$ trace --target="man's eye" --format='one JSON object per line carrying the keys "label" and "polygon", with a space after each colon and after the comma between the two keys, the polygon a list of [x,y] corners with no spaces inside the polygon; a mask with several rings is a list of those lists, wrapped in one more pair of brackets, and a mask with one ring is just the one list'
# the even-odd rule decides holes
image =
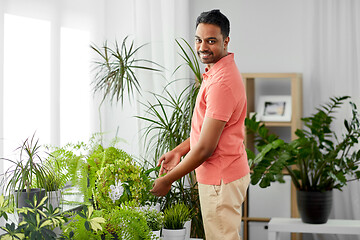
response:
{"label": "man's eye", "polygon": [[201,43],[201,40],[199,39],[195,39],[196,44],[197,43]]}
{"label": "man's eye", "polygon": [[208,43],[210,44],[214,44],[215,42],[215,40],[209,40]]}

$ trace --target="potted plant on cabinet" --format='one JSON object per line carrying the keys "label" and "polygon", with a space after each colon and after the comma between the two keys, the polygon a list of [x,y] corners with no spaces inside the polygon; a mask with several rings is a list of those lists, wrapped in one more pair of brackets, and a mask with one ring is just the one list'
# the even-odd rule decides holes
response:
{"label": "potted plant on cabinet", "polygon": [[331,209],[332,201],[332,190],[336,189],[340,190],[345,186],[348,181],[360,179],[360,150],[356,150],[355,147],[359,142],[360,132],[360,120],[356,105],[350,101],[352,117],[348,120],[344,120],[344,129],[342,129],[342,138],[339,138],[336,131],[331,129],[336,109],[340,108],[344,101],[349,99],[349,96],[330,98],[330,102],[317,108],[317,112],[310,117],[302,118],[305,128],[296,130],[297,139],[287,143],[282,140],[277,136],[269,133],[269,129],[263,124],[257,121],[255,116],[250,119],[246,118],[245,125],[249,133],[255,134],[255,142],[256,148],[259,152],[255,155],[251,150],[247,149],[249,163],[253,172],[251,176],[251,183],[255,185],[259,182],[259,186],[264,188],[270,186],[271,183],[276,181],[283,182],[284,170],[289,174],[293,183],[297,190],[297,199],[299,211],[303,222],[310,223],[326,223]]}
{"label": "potted plant on cabinet", "polygon": [[184,240],[186,235],[186,229],[184,228],[185,222],[189,221],[192,217],[192,213],[191,209],[187,207],[184,203],[177,203],[172,205],[168,208],[164,210],[164,226],[162,232],[164,239],[165,240]]}

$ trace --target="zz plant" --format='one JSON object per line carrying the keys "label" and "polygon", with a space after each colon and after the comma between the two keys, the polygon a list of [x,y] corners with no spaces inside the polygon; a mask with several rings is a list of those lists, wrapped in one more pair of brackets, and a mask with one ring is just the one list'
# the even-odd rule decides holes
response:
{"label": "zz plant", "polygon": [[328,103],[317,108],[317,112],[311,116],[302,119],[305,128],[296,130],[297,139],[287,143],[274,134],[270,134],[268,128],[263,124],[257,122],[255,117],[246,120],[245,124],[249,132],[255,134],[256,143],[256,147],[259,152],[256,156],[251,150],[247,149],[248,158],[253,172],[251,176],[251,184],[257,184],[258,182],[260,187],[268,187],[274,181],[284,182],[283,177],[283,169],[285,169],[291,177],[293,183],[298,190],[307,191],[325,191],[335,189],[341,190],[348,181],[360,179],[360,150],[355,146],[359,146],[360,132],[360,121],[357,107],[354,103],[349,102],[351,109],[351,119],[344,119],[341,139],[338,135],[336,131],[332,129],[333,120],[335,119],[336,110],[340,108],[344,101],[349,100],[349,96],[332,97]]}

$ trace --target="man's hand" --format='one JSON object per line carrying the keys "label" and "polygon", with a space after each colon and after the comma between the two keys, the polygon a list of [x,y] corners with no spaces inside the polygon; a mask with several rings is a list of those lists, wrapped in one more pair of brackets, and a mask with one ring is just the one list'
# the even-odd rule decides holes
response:
{"label": "man's hand", "polygon": [[168,173],[169,172],[179,164],[181,156],[182,155],[174,151],[170,151],[162,155],[158,161],[158,162],[157,166],[161,166],[159,173],[159,177],[161,177],[164,173]]}
{"label": "man's hand", "polygon": [[159,197],[160,196],[164,196],[169,192],[172,183],[167,181],[164,177],[158,177],[160,178],[156,179],[153,185],[153,189],[150,190],[150,192],[154,195]]}

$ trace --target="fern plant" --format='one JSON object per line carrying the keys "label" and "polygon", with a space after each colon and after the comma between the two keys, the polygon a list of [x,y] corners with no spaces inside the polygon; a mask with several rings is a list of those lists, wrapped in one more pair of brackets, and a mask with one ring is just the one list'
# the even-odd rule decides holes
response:
{"label": "fern plant", "polygon": [[283,169],[285,168],[291,177],[293,183],[298,190],[307,191],[323,191],[335,189],[341,190],[344,185],[349,181],[360,179],[360,152],[356,146],[359,146],[360,130],[360,121],[357,107],[354,103],[350,102],[351,110],[351,119],[345,119],[342,131],[342,137],[340,138],[335,131],[331,129],[335,113],[349,96],[332,97],[328,103],[317,108],[317,112],[310,117],[302,118],[305,128],[296,130],[297,139],[287,143],[280,139],[275,134],[270,134],[268,129],[264,125],[257,121],[255,115],[252,119],[246,118],[245,125],[250,133],[254,133],[256,138],[256,147],[259,152],[256,156],[251,150],[247,149],[249,163],[253,171],[251,178],[251,183],[256,185],[258,182],[260,187],[267,187],[274,181],[284,182],[283,177]]}

